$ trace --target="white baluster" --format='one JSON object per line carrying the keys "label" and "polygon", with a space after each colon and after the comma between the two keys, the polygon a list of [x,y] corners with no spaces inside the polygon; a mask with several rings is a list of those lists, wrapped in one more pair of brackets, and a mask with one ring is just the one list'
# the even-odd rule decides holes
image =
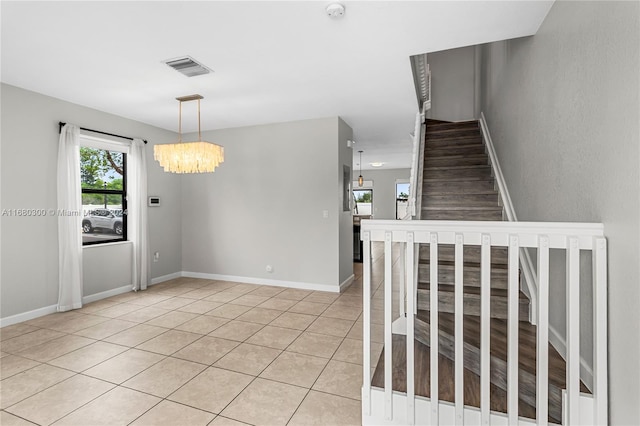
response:
{"label": "white baluster", "polygon": [[415,424],[415,394],[414,371],[414,341],[415,337],[414,320],[414,298],[411,296],[414,292],[414,234],[410,231],[407,235],[406,251],[407,267],[407,293],[410,297],[407,297],[407,325],[406,344],[407,357],[406,361],[407,381],[407,421],[409,425]]}
{"label": "white baluster", "polygon": [[363,247],[363,382],[362,395],[363,415],[368,416],[371,414],[371,343],[371,251],[370,232],[368,231],[362,233]]}
{"label": "white baluster", "polygon": [[519,238],[515,235],[511,235],[509,239],[508,283],[508,327],[507,378],[507,409],[509,425],[518,425],[518,373],[519,369],[518,360],[518,338],[519,316]]}
{"label": "white baluster", "polygon": [[605,425],[608,421],[608,389],[607,370],[608,366],[607,355],[607,243],[605,238],[594,238],[593,261],[593,297],[594,335],[593,340],[594,344],[593,365],[593,396],[595,401],[594,408],[594,423],[600,425]]}
{"label": "white baluster", "polygon": [[549,315],[549,237],[540,235],[538,247],[538,269],[537,273],[538,279],[538,306],[537,343],[536,368],[537,376],[536,393],[537,425],[548,425],[548,357]]}
{"label": "white baluster", "polygon": [[385,375],[384,379],[385,387],[384,391],[385,397],[385,419],[389,421],[393,420],[393,407],[392,366],[392,354],[393,350],[392,341],[392,325],[393,321],[392,314],[392,297],[393,293],[392,280],[392,232],[385,232],[384,251],[384,266],[385,270],[384,289],[384,301],[385,305],[384,314],[384,335],[385,347],[384,351],[385,357]]}
{"label": "white baluster", "polygon": [[438,364],[439,342],[438,299],[438,235],[435,233],[431,233],[430,240],[430,334],[430,376],[431,420],[431,425],[439,425],[439,377]]}
{"label": "white baluster", "polygon": [[481,423],[486,426],[490,425],[490,323],[491,319],[490,314],[491,257],[491,236],[486,234],[482,236],[481,259],[481,356],[480,360],[481,364],[481,373],[480,377],[481,385]]}
{"label": "white baluster", "polygon": [[567,310],[566,316],[567,336],[566,380],[567,390],[567,414],[568,424],[580,424],[579,393],[580,395],[580,342],[579,338],[580,330],[580,317],[579,312],[580,308],[579,263],[579,252],[578,239],[574,237],[569,237],[568,242],[566,268],[567,280],[566,296]]}
{"label": "white baluster", "polygon": [[455,239],[455,284],[454,291],[455,313],[455,420],[457,425],[464,425],[464,364],[463,315],[463,305],[464,299],[463,284],[463,258],[464,238],[462,234],[456,234]]}

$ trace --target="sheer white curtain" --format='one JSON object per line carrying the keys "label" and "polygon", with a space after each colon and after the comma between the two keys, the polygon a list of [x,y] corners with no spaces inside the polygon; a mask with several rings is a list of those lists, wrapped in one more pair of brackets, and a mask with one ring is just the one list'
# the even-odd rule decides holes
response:
{"label": "sheer white curtain", "polygon": [[57,310],[61,312],[82,307],[82,281],[83,277],[82,266],[82,235],[81,231],[82,207],[80,178],[79,127],[67,123],[61,130],[59,141],[57,176],[57,193],[58,209],[70,212],[78,212],[78,214],[58,214],[59,275],[59,294]]}
{"label": "sheer white curtain", "polygon": [[149,282],[149,271],[150,267],[149,260],[147,209],[147,176],[145,143],[140,139],[134,139],[131,147],[128,165],[127,200],[127,207],[128,213],[127,220],[129,240],[133,242],[133,251],[134,255],[132,276],[133,290],[145,290]]}

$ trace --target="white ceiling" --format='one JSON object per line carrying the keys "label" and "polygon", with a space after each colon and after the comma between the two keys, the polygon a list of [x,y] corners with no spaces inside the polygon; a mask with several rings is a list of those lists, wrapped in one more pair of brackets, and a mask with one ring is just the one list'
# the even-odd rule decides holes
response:
{"label": "white ceiling", "polygon": [[[340,20],[332,20],[323,11],[330,2],[300,1],[227,1],[58,2],[1,2],[1,79],[6,83],[177,132],[178,96],[198,93],[206,97],[202,102],[203,129],[217,129],[340,115],[353,129],[357,150],[363,149],[363,170],[372,162],[385,161],[385,168],[409,167],[411,147],[409,133],[413,131],[417,106],[409,57],[418,54],[535,34],[554,1],[345,1],[346,15]],[[162,61],[187,54],[216,71],[209,75],[187,78],[166,66]],[[185,103],[185,131],[195,130],[194,118]]]}

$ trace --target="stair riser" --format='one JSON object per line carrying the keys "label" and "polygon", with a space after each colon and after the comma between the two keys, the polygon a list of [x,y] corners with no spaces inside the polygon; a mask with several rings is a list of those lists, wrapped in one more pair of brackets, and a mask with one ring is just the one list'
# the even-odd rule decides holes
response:
{"label": "stair riser", "polygon": [[471,180],[454,182],[444,181],[429,181],[423,182],[423,196],[427,196],[432,192],[452,194],[470,194],[478,192],[483,192],[494,191],[494,179],[492,179],[477,181]]}
{"label": "stair riser", "polygon": [[[481,260],[481,251],[480,247],[474,246],[465,246],[463,250],[463,257],[465,262],[474,262],[479,264]],[[490,254],[491,254],[491,264],[506,265],[508,264],[508,250],[500,248],[492,247]],[[451,262],[455,260],[455,248],[451,245],[439,245],[438,250],[438,257],[439,261],[449,261]],[[430,244],[420,244],[419,253],[420,262],[428,262],[430,258]]]}
{"label": "stair riser", "polygon": [[[496,296],[491,296],[490,311],[491,318],[508,319],[508,301],[506,297]],[[480,301],[480,296],[473,294],[464,294],[463,309],[464,315],[481,316]],[[455,313],[455,306],[454,293],[439,291],[438,298],[438,312]],[[430,290],[424,289],[418,289],[418,301],[417,305],[419,310],[430,311]],[[529,301],[526,299],[519,299],[519,321],[528,321],[529,317]]]}
{"label": "stair riser", "polygon": [[478,128],[465,129],[461,129],[431,130],[427,127],[427,139],[440,138],[447,138],[470,137],[481,137],[481,134]]}
{"label": "stair riser", "polygon": [[[478,268],[472,268],[465,266],[463,269],[463,286],[480,287],[481,281],[480,272]],[[505,270],[493,269],[491,272],[491,288],[498,289],[508,289],[508,284],[507,273]],[[449,266],[439,265],[438,270],[438,284],[448,284],[453,285],[455,282],[455,271],[453,266]],[[419,282],[424,283],[430,283],[430,265],[421,264],[419,267]]]}
{"label": "stair riser", "polygon": [[468,121],[466,122],[442,123],[427,123],[427,131],[440,131],[456,129],[474,129],[479,130],[478,121]]}
{"label": "stair riser", "polygon": [[499,199],[497,193],[492,194],[463,194],[441,195],[427,195],[422,199],[423,207],[438,206],[482,206],[493,207],[498,206]]}
{"label": "stair riser", "polygon": [[424,162],[424,167],[442,167],[449,166],[453,167],[460,166],[483,166],[488,165],[488,156],[482,154],[478,156],[475,155],[466,157],[462,156],[436,157],[430,157],[427,155]]}
{"label": "stair riser", "polygon": [[451,146],[432,148],[428,146],[425,149],[425,159],[429,159],[435,157],[448,156],[459,155],[463,156],[470,155],[481,155],[486,154],[484,146],[482,143],[473,143],[475,144],[460,145],[456,144]]}
{"label": "stair riser", "polygon": [[469,168],[436,169],[427,167],[424,169],[423,176],[424,179],[435,179],[469,177],[491,179],[491,171],[490,166],[482,165],[477,166],[469,166]]}
{"label": "stair riser", "polygon": [[463,146],[472,144],[483,145],[483,141],[481,137],[477,136],[463,136],[465,137],[456,136],[452,137],[448,136],[428,136],[425,142],[425,150],[440,148],[446,148],[458,146]]}
{"label": "stair riser", "polygon": [[487,211],[465,210],[425,210],[423,209],[421,213],[421,220],[449,220],[472,221],[498,221],[502,220],[502,211]]}

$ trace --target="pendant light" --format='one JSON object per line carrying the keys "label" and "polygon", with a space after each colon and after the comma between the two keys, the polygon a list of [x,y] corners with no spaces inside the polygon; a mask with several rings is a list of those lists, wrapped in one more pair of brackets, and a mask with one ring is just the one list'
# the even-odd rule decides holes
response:
{"label": "pendant light", "polygon": [[360,155],[360,165],[359,163],[360,169],[360,174],[358,178],[358,186],[361,187],[363,186],[364,182],[364,181],[361,170],[362,160],[362,150],[358,151]]}
{"label": "pendant light", "polygon": [[[204,97],[197,94],[175,98],[180,102],[179,119],[179,138],[178,143],[154,145],[154,159],[158,161],[163,168],[165,172],[180,173],[208,173],[213,172],[218,165],[224,161],[224,149],[222,146],[202,140],[201,131],[200,108],[200,101]],[[198,128],[198,141],[192,142],[182,142],[182,103],[197,100]]]}

